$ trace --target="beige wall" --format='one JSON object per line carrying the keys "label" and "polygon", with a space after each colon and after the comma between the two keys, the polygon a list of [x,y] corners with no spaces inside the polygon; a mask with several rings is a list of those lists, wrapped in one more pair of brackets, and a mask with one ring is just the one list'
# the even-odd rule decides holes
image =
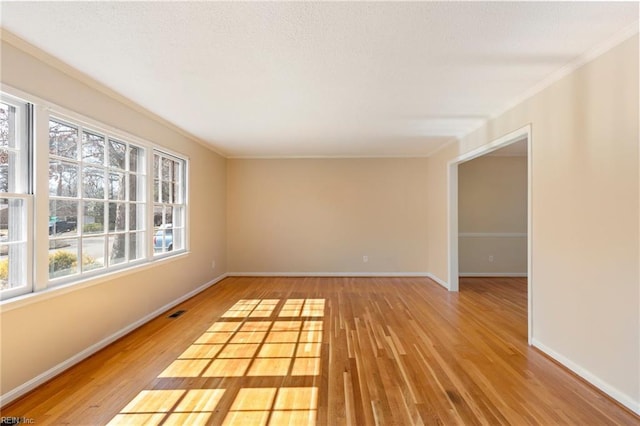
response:
{"label": "beige wall", "polygon": [[[427,159],[285,159],[281,160],[228,160],[228,244],[229,270],[233,272],[322,272],[333,273],[426,272],[427,263],[427,231],[426,218],[428,207],[426,200],[427,174]],[[362,256],[368,256],[369,261],[364,264]]]}
{"label": "beige wall", "polygon": [[[5,394],[164,306],[226,272],[226,166],[225,159],[164,125],[89,86],[3,41],[0,61],[2,82],[16,88],[190,157],[190,187],[189,228],[190,252],[180,258],[158,264],[152,268],[142,269],[44,300],[18,307],[5,303],[0,314],[2,342],[0,350],[1,375],[0,390]],[[213,259],[218,263],[215,271],[210,267]]]}
{"label": "beige wall", "polygon": [[484,275],[525,275],[527,271],[527,157],[484,156],[458,165],[459,270],[461,274]]}
{"label": "beige wall", "polygon": [[[500,116],[462,140],[457,146],[429,159],[430,176],[428,193],[433,194],[430,204],[447,205],[446,193],[441,186],[446,178],[446,163],[459,155],[472,150],[528,124],[532,126],[532,275],[530,279],[532,291],[533,343],[561,361],[627,405],[639,411],[640,403],[639,220],[638,39],[636,35]],[[447,251],[447,210],[440,207],[429,215],[429,253]],[[446,258],[429,256],[429,270],[444,280],[448,279]]]}

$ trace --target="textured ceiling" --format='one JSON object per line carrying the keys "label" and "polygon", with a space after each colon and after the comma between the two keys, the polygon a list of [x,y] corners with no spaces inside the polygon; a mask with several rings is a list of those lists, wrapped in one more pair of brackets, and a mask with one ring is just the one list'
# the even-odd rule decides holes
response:
{"label": "textured ceiling", "polygon": [[463,136],[568,63],[638,20],[638,2],[502,2],[334,3],[312,2],[293,3],[143,2],[1,2],[1,24],[6,29],[204,141],[228,156],[397,156],[427,155],[454,137]]}

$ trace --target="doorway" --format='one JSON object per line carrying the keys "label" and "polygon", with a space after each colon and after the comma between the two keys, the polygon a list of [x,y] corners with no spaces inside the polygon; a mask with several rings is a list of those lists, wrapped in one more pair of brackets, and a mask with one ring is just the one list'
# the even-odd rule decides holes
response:
{"label": "doorway", "polygon": [[531,126],[528,125],[458,157],[448,162],[448,246],[449,250],[448,257],[448,281],[449,291],[457,292],[459,288],[459,265],[458,192],[459,188],[458,169],[460,164],[512,145],[526,143],[527,163],[527,255],[527,262],[528,328],[528,339],[530,344],[532,333],[532,308],[533,304],[532,293],[533,280],[532,271],[532,245],[533,239],[532,232],[532,206],[531,202],[532,192],[532,181]]}

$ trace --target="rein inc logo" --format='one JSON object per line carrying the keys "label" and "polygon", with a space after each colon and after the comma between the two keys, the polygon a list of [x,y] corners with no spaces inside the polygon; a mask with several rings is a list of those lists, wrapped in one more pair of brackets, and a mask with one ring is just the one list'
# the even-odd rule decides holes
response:
{"label": "rein inc logo", "polygon": [[34,418],[24,417],[3,416],[1,417],[0,418],[0,426],[12,425],[27,424],[35,424],[36,422]]}

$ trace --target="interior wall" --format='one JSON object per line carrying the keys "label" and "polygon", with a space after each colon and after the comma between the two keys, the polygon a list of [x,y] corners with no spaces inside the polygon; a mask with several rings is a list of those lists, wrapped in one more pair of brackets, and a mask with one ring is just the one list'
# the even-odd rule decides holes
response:
{"label": "interior wall", "polygon": [[[2,39],[0,69],[3,83],[182,154],[189,158],[189,231],[190,251],[185,255],[155,264],[153,268],[141,268],[111,279],[103,277],[94,285],[65,292],[59,292],[50,298],[33,303],[5,301],[0,308],[2,343],[0,350],[0,388],[4,395],[138,321],[153,312],[216,278],[226,272],[226,166],[225,159],[180,133],[94,88]],[[216,260],[216,269],[211,268],[212,260]]]}
{"label": "interior wall", "polygon": [[458,165],[458,195],[459,269],[461,275],[485,276],[500,275],[527,275],[527,158],[523,157],[486,155]]}
{"label": "interior wall", "polygon": [[[425,273],[427,265],[427,227],[426,218],[428,207],[426,199],[427,175],[427,159],[409,159],[234,159],[228,161],[228,248],[229,270],[233,272],[264,273]],[[363,256],[368,256],[368,262],[363,262]]]}
{"label": "interior wall", "polygon": [[[530,279],[533,313],[532,340],[534,344],[630,408],[640,412],[639,233],[639,135],[638,131],[639,99],[638,34],[630,38],[501,115],[459,142],[456,146],[429,159],[429,171],[439,175],[429,180],[429,194],[446,179],[446,165],[448,161],[529,124],[532,129],[532,275]],[[429,252],[447,252],[447,209],[438,208],[429,218]],[[447,259],[429,257],[429,270],[446,281]],[[447,205],[446,192],[440,191],[430,204]]]}

